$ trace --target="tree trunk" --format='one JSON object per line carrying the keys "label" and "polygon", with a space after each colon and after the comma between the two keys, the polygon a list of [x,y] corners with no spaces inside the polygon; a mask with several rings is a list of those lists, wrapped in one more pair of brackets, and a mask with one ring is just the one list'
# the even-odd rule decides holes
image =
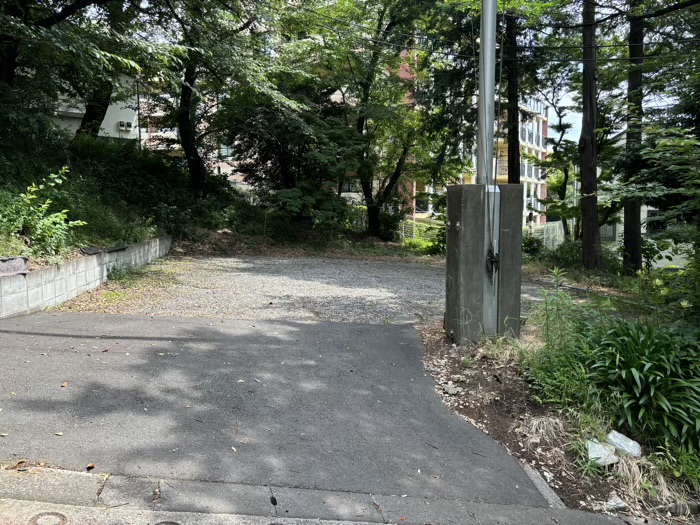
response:
{"label": "tree trunk", "polygon": [[18,48],[19,42],[15,39],[6,37],[2,37],[0,40],[0,83],[3,83],[10,87],[14,86],[16,75],[18,56]]}
{"label": "tree trunk", "polygon": [[601,269],[599,217],[597,206],[597,161],[595,128],[597,108],[596,93],[596,43],[595,0],[584,0],[583,7],[583,43],[584,53],[583,76],[583,108],[582,129],[579,142],[581,185],[581,215],[582,219],[581,230],[583,249],[583,264],[586,269],[592,270]]}
{"label": "tree trunk", "polygon": [[100,85],[91,92],[86,102],[86,108],[80,126],[76,132],[76,135],[88,135],[93,137],[97,137],[102,123],[109,107],[113,90],[113,86],[111,82],[107,81]]}
{"label": "tree trunk", "polygon": [[[630,28],[628,45],[630,61],[628,72],[626,149],[628,158],[627,181],[636,175],[641,167],[640,151],[642,146],[642,139],[641,120],[643,116],[643,71],[642,67],[644,52],[644,20],[630,16],[629,20]],[[624,200],[624,233],[623,262],[625,269],[632,273],[642,269],[641,202],[639,198],[629,197]],[[640,0],[630,0],[630,12],[634,15],[641,4]]]}
{"label": "tree trunk", "polygon": [[[18,66],[19,50],[19,40],[7,35],[0,35],[0,83],[3,83],[10,87],[14,86]],[[12,2],[8,2],[3,11],[5,15],[21,20],[25,25],[28,21],[29,12],[27,0],[17,0]]]}
{"label": "tree trunk", "polygon": [[520,158],[518,89],[519,77],[517,55],[517,46],[518,20],[516,16],[506,16],[506,33],[505,56],[509,59],[507,63],[507,97],[508,101],[507,114],[507,160],[508,184],[520,184]]}
{"label": "tree trunk", "polygon": [[381,210],[379,206],[373,202],[367,205],[368,223],[368,228],[367,232],[370,236],[379,237],[381,233],[380,212]]}
{"label": "tree trunk", "polygon": [[190,177],[190,190],[197,196],[203,196],[207,172],[205,164],[197,148],[196,139],[196,132],[194,118],[194,88],[197,76],[196,70],[197,66],[195,60],[190,60],[187,64],[183,80],[178,113],[178,126],[181,146],[184,152]]}
{"label": "tree trunk", "polygon": [[[561,187],[558,193],[559,200],[563,203],[565,202],[567,193],[569,178],[569,173],[570,171],[568,165],[563,168],[563,182]],[[565,242],[571,240],[571,232],[566,217],[561,217],[562,224]]]}

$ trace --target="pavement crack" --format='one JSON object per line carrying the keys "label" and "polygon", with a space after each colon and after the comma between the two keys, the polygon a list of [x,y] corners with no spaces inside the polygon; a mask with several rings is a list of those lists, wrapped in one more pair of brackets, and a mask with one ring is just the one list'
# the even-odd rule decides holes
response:
{"label": "pavement crack", "polygon": [[388,523],[387,520],[384,515],[381,507],[374,497],[375,496],[371,494],[369,495],[370,497],[372,502],[372,506],[379,514],[384,524]]}
{"label": "pavement crack", "polygon": [[277,506],[278,502],[274,494],[272,487],[270,486],[269,488],[271,496],[270,498],[270,502],[273,506],[275,513],[275,517],[279,517],[278,516]]}
{"label": "pavement crack", "polygon": [[161,497],[161,481],[158,481],[154,490],[153,489],[152,498],[152,502],[154,506],[160,501]]}
{"label": "pavement crack", "polygon": [[96,494],[96,504],[100,500],[102,492],[103,492],[110,477],[109,473],[105,475],[102,481],[98,487]]}

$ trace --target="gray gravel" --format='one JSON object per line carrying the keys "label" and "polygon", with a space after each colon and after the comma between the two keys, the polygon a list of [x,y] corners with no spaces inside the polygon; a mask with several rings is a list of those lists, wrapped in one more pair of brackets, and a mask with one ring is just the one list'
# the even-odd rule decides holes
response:
{"label": "gray gravel", "polygon": [[302,320],[384,324],[390,323],[426,321],[441,318],[444,306],[444,266],[376,260],[357,260],[322,258],[242,256],[238,257],[187,257],[169,258],[146,267],[146,273],[122,294],[109,293],[120,289],[119,283],[111,283],[93,294],[79,298],[65,305],[62,310],[166,316],[215,317],[255,320]]}
{"label": "gray gravel", "polygon": [[[64,310],[164,316],[215,317],[255,320],[301,320],[383,324],[432,322],[442,318],[444,309],[445,271],[443,265],[370,259],[358,260],[322,258],[242,256],[205,258],[195,257],[168,258],[147,268],[145,276],[138,278],[139,283],[117,300],[109,293],[111,284],[94,295],[80,298],[64,306]],[[536,287],[524,283],[523,294],[526,299],[536,297]]]}

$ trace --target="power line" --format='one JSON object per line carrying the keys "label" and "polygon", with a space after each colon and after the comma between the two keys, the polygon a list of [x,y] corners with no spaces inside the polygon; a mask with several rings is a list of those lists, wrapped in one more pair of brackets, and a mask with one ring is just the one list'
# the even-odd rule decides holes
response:
{"label": "power line", "polygon": [[[403,50],[414,50],[436,55],[469,60],[478,60],[478,55],[467,55],[446,51],[440,51],[423,47],[411,46],[401,44],[397,44],[383,40],[379,40],[358,35],[348,34],[336,28],[329,27],[314,21],[311,21],[318,27],[343,36],[379,45],[382,45]],[[557,59],[545,57],[530,57],[529,59],[513,58],[502,58],[506,62],[513,62],[526,63],[534,61],[538,62],[559,63],[584,63],[589,61],[596,62],[627,62],[631,60],[629,57],[599,57],[592,59],[577,58]],[[677,55],[669,54],[660,55],[650,55],[641,58],[644,60],[651,60],[666,59]]]}
{"label": "power line", "polygon": [[[284,0],[284,3],[296,9],[300,9],[324,18],[347,26],[359,28],[375,32],[376,28],[355,22],[340,19],[326,14],[314,9],[304,6],[294,4],[286,0]],[[415,33],[411,34],[398,32],[393,32],[394,35],[440,44],[451,44],[458,47],[465,44],[459,42],[448,40],[442,40],[427,36]],[[549,49],[553,50],[564,49],[583,49],[582,45],[563,46],[519,45],[514,46],[519,49],[534,50],[545,50]],[[670,44],[693,43],[699,43],[700,39],[686,39],[669,42],[650,42],[644,46]],[[595,46],[598,48],[629,48],[628,44],[603,44]],[[443,53],[455,56],[466,57],[457,53],[430,51],[434,53]],[[320,26],[335,32],[336,29],[325,26]],[[401,46],[407,49],[416,49],[415,47]],[[362,37],[373,41],[370,37]],[[500,15],[504,16],[505,12]],[[418,49],[426,49],[422,47]],[[397,46],[397,44],[391,44]]]}

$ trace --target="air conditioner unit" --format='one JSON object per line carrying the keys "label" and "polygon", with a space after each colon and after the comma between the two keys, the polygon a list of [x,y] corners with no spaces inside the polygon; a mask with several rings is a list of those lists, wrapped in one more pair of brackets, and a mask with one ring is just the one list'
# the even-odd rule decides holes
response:
{"label": "air conditioner unit", "polygon": [[118,129],[121,131],[126,131],[126,122],[124,121],[119,121],[118,124]]}
{"label": "air conditioner unit", "polygon": [[126,125],[126,131],[129,131],[129,133],[132,129],[132,122],[128,122],[127,120]]}

